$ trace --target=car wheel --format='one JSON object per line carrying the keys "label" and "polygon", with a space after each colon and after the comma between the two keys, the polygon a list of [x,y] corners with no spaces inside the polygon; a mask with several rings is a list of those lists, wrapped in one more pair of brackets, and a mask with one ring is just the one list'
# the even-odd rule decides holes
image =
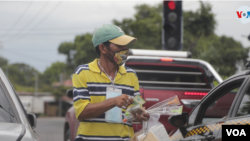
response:
{"label": "car wheel", "polygon": [[65,134],[65,141],[71,141],[71,138],[70,129],[68,128]]}

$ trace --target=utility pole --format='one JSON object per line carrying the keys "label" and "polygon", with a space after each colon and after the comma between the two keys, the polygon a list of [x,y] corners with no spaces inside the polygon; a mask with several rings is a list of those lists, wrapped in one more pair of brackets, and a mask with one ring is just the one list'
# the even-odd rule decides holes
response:
{"label": "utility pole", "polygon": [[[58,116],[60,117],[62,113],[62,97],[59,97],[58,102],[58,108],[59,106],[58,111]],[[60,73],[59,76],[60,85],[63,86],[64,76],[64,74],[62,73]]]}
{"label": "utility pole", "polygon": [[38,94],[37,95],[38,89],[38,77],[37,72],[34,73],[35,77],[35,92],[33,98],[32,102],[33,100],[32,105],[32,112],[33,112],[37,109],[34,107],[36,107],[35,103],[36,105],[36,101]]}
{"label": "utility pole", "polygon": [[38,90],[38,76],[36,72],[35,73],[35,97],[37,97],[38,93],[37,94]]}
{"label": "utility pole", "polygon": [[59,75],[59,79],[60,85],[64,85],[63,84],[64,79],[63,81],[64,77],[63,79],[64,76],[63,75],[65,74],[61,73]]}

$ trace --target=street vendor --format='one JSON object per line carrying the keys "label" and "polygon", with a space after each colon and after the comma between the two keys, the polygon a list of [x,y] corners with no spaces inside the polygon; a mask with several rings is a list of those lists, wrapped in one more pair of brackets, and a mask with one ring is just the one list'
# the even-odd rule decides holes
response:
{"label": "street vendor", "polygon": [[[130,68],[121,65],[126,61],[129,51],[127,45],[136,42],[136,38],[124,34],[123,30],[118,26],[110,24],[106,24],[97,29],[92,37],[92,41],[96,51],[99,55],[101,59],[96,59],[88,64],[80,65],[75,71],[73,75],[73,84],[74,88],[73,93],[73,103],[75,110],[76,117],[80,122],[80,123],[75,141],[96,141],[94,140],[103,141],[111,140],[120,141],[125,141],[134,135],[134,132],[131,123],[125,123],[119,119],[120,117],[124,118],[125,111],[129,105],[133,104],[133,96],[140,95],[138,79],[135,72]],[[134,116],[135,120],[141,122],[149,119],[149,114],[144,112],[143,114]],[[110,122],[111,121],[118,121],[118,123]],[[109,111],[116,111],[115,114]]]}

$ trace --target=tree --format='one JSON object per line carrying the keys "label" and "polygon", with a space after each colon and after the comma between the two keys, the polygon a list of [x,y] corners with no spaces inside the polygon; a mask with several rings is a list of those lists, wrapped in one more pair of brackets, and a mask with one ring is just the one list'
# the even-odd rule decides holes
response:
{"label": "tree", "polygon": [[22,85],[26,83],[25,77],[23,73],[21,72],[17,66],[13,65],[9,65],[8,68],[8,77],[12,84]]}
{"label": "tree", "polygon": [[225,36],[219,36],[215,35],[214,31],[216,26],[215,16],[212,12],[212,8],[210,4],[206,3],[200,2],[200,8],[195,12],[189,11],[183,12],[184,18],[184,37],[183,50],[191,51],[193,58],[201,59],[206,61],[213,65],[213,66],[222,77],[227,77],[235,73],[237,69],[235,65],[239,62],[244,62],[245,58],[247,58],[248,54],[248,48],[244,48],[240,42],[234,40],[233,38]]}
{"label": "tree", "polygon": [[0,66],[2,67],[8,65],[8,60],[0,56]]}
{"label": "tree", "polygon": [[[209,3],[205,3],[200,0],[200,7],[196,12],[190,11],[183,11],[184,30],[183,37],[183,51],[191,51],[193,58],[202,59],[207,61],[214,66],[221,76],[229,76],[235,73],[237,68],[235,66],[237,62],[241,62],[246,58],[248,53],[248,49],[245,49],[240,43],[236,41],[232,38],[225,36],[217,36],[214,31],[216,26],[215,16],[212,12],[212,7]],[[137,43],[128,45],[129,48],[148,49],[162,49],[161,41],[162,21],[162,3],[155,6],[146,5],[146,4],[139,5],[135,7],[136,13],[133,17],[129,18],[125,18],[120,21],[114,19],[113,22],[116,25],[121,27],[127,35],[135,36],[138,40]],[[98,56],[95,52],[91,39],[92,39],[92,35],[88,33],[88,34],[81,35],[76,37],[74,42],[72,43],[67,42],[63,43],[59,46],[59,52],[63,54],[67,55],[67,66],[71,66],[68,68],[72,73],[76,67],[81,64],[89,62],[98,57]]]}
{"label": "tree", "polygon": [[248,56],[248,52],[249,48],[244,48],[241,44],[241,43],[236,41],[232,38],[231,37],[223,36],[219,37],[215,35],[213,35],[208,38],[204,38],[206,37],[201,38],[196,47],[200,50],[196,49],[197,53],[195,57],[200,59],[205,60],[212,64],[220,75],[223,77],[227,77],[234,74],[235,73],[237,69],[235,65],[239,62],[244,62],[245,64],[245,60]]}
{"label": "tree", "polygon": [[[51,86],[52,86],[53,83],[61,81],[60,80],[60,74],[67,74],[65,73],[66,65],[66,64],[62,62],[56,62],[54,63],[44,71],[45,72],[41,75],[40,79],[41,77],[41,83],[44,84]],[[64,79],[66,79],[65,77]]]}
{"label": "tree", "polygon": [[22,82],[24,85],[29,86],[33,86],[35,81],[35,75],[40,73],[37,71],[37,70],[30,66],[24,63],[15,63],[11,65],[17,67],[22,74],[25,80],[26,81]]}
{"label": "tree", "polygon": [[79,65],[93,61],[94,59],[99,57],[94,48],[92,42],[92,34],[89,33],[82,35],[77,35],[73,43],[67,42],[61,43],[58,49],[59,53],[67,55],[67,65],[66,70],[68,75],[74,73],[74,69]]}
{"label": "tree", "polygon": [[35,74],[40,74],[37,70],[30,66],[24,63],[13,63],[15,64],[7,65],[2,69],[6,69],[7,66],[8,72],[8,77],[10,81],[13,85],[17,91],[34,91],[35,78]]}
{"label": "tree", "polygon": [[66,59],[67,63],[68,64],[72,64],[73,57],[72,57],[75,50],[75,47],[73,43],[69,42],[65,42],[61,43],[58,49],[58,52],[67,56],[67,61]]}
{"label": "tree", "polygon": [[208,3],[203,3],[201,0],[200,3],[200,8],[195,11],[196,12],[191,11],[187,11],[183,12],[184,30],[184,32],[186,32],[190,33],[195,36],[199,36],[201,34],[205,36],[209,36],[214,34],[214,32],[216,25],[215,16],[212,12],[212,6]]}
{"label": "tree", "polygon": [[139,5],[135,7],[136,11],[136,13],[133,18],[126,18],[121,21],[113,20],[114,24],[121,27],[127,35],[133,36],[137,38],[138,39],[136,43],[137,44],[130,44],[129,46],[130,48],[147,49],[162,49],[161,41],[161,37],[162,33],[161,34],[162,26],[162,4],[158,4],[157,6],[151,6],[144,4],[143,5]]}
{"label": "tree", "polygon": [[99,56],[96,52],[92,42],[92,34],[88,34],[90,33],[80,36],[77,36],[75,39],[74,44],[76,47],[76,53],[74,59],[75,66],[76,66],[87,63],[92,62],[95,58],[99,58]]}
{"label": "tree", "polygon": [[58,101],[60,97],[64,96],[66,92],[69,88],[61,86],[58,87],[53,89],[52,92],[52,93],[57,101]]}

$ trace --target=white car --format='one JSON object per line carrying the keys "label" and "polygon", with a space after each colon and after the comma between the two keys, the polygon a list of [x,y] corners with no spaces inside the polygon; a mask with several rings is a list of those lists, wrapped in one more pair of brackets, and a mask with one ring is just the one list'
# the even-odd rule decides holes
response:
{"label": "white car", "polygon": [[36,126],[36,117],[35,115],[31,113],[27,114],[23,107],[23,106],[12,85],[1,69],[0,70],[0,140],[3,141],[39,141],[39,138],[34,129]]}

